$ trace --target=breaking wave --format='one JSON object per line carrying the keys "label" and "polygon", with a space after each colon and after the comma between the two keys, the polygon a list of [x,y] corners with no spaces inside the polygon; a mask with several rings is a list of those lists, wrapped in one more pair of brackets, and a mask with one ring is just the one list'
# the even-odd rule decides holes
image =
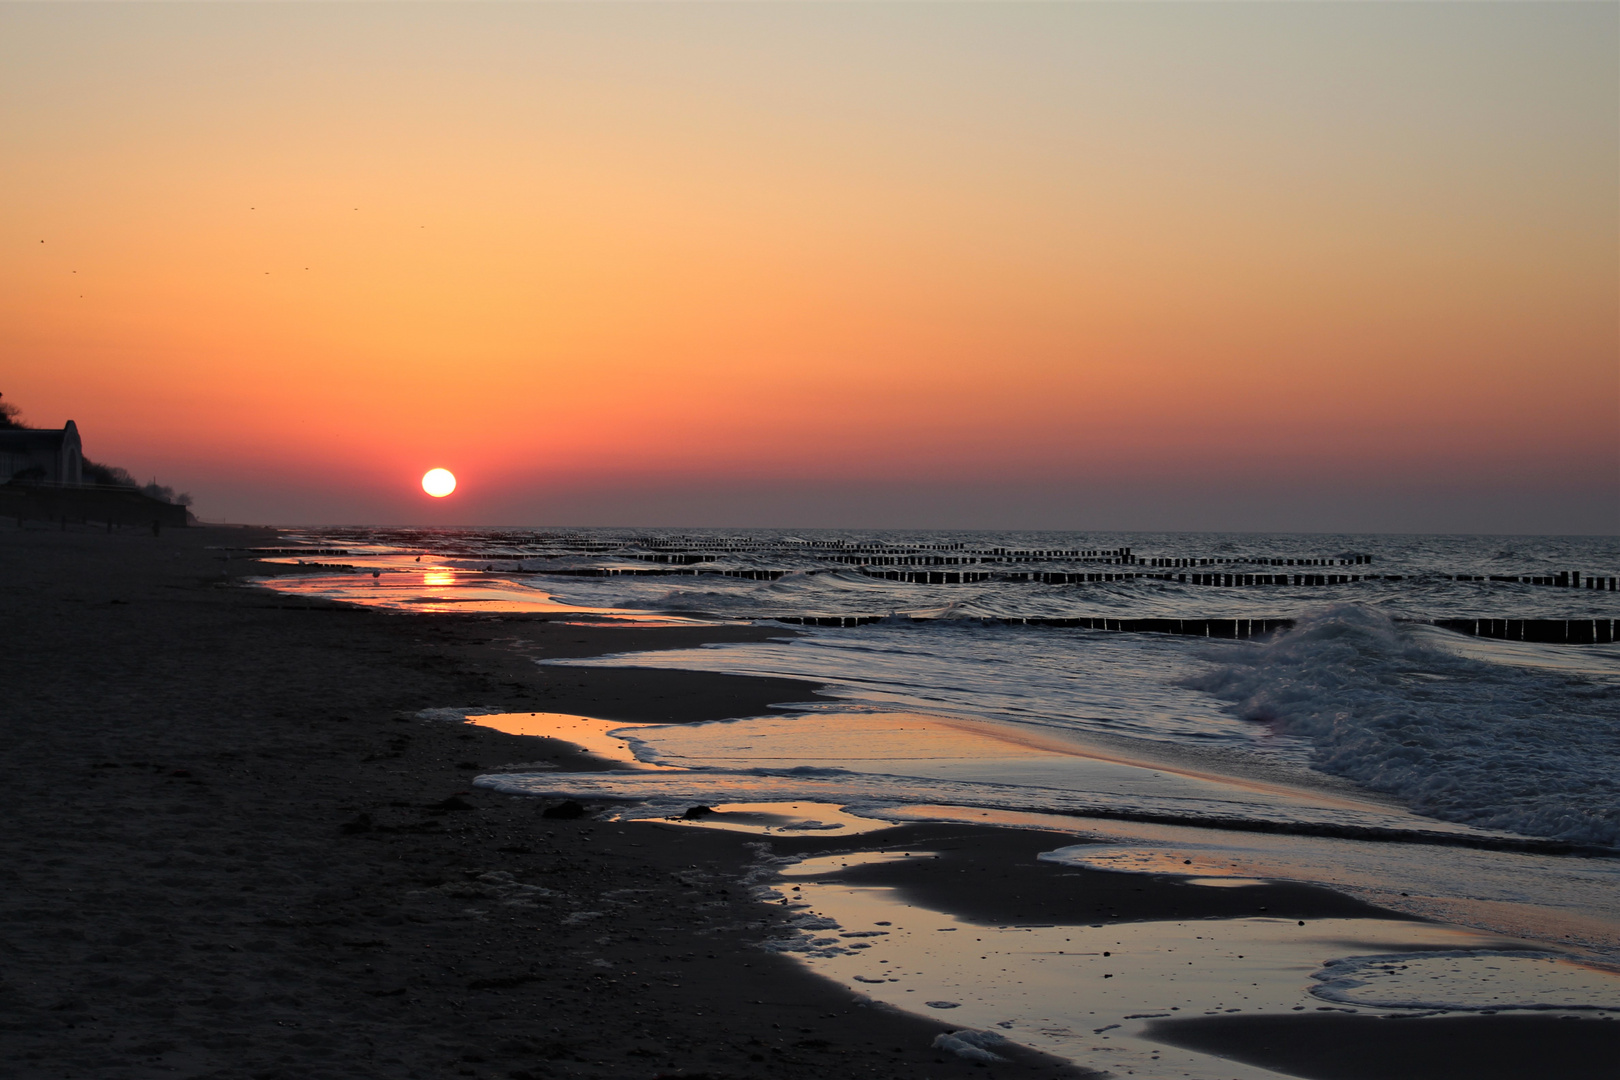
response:
{"label": "breaking wave", "polygon": [[1312,741],[1314,767],[1403,799],[1418,813],[1452,822],[1578,843],[1620,848],[1620,687],[1591,675],[1484,662],[1455,655],[1429,644],[1421,629],[1396,623],[1379,611],[1355,605],[1335,605],[1302,614],[1295,628],[1256,648],[1234,649],[1212,670],[1183,680],[1184,685],[1223,698],[1237,716]]}

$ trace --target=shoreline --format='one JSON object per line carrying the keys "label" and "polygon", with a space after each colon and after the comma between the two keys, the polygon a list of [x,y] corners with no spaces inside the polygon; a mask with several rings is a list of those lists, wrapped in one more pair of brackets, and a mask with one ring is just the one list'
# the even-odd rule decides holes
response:
{"label": "shoreline", "polygon": [[[984,1065],[932,1047],[955,1024],[882,1005],[757,944],[792,931],[797,904],[764,902],[752,881],[763,859],[929,848],[937,860],[865,863],[817,881],[891,891],[907,902],[977,924],[1233,918],[1260,911],[1284,919],[1409,918],[1330,889],[1282,882],[1223,887],[1034,860],[1038,852],[1084,840],[1084,833],[942,823],[901,824],[856,835],[757,835],[666,824],[544,817],[549,801],[471,786],[474,776],[540,760],[562,772],[613,767],[565,742],[418,716],[425,708],[576,713],[624,723],[685,723],[767,714],[774,702],[816,700],[814,682],[667,669],[543,666],[532,661],[789,636],[783,627],[595,626],[527,614],[409,614],[240,587],[240,579],[301,571],[210,551],[209,545],[278,535],[231,526],[146,537],[83,531],[0,530],[6,625],[30,627],[10,644],[3,787],[11,829],[0,845],[0,877],[12,902],[0,910],[5,1051],[27,1077],[564,1077],[994,1077],[1099,1075],[1033,1051],[995,1046],[1009,1061]],[[1467,1051],[1481,1080],[1523,1075],[1526,1039],[1551,1071],[1580,1077],[1582,1046],[1620,1053],[1620,1023],[1562,1025],[1553,1017],[1407,1019],[1396,1038],[1370,1035],[1362,1017],[1252,1016],[1178,1021],[1153,1037],[1233,1061],[1323,1079],[1442,1074],[1400,1071],[1404,1063]]]}
{"label": "shoreline", "polygon": [[761,709],[785,689],[736,676],[576,675],[576,669],[543,669],[492,639],[510,630],[529,654],[583,655],[758,631],[560,627],[539,619],[409,615],[285,598],[235,584],[266,566],[206,549],[272,539],[275,530],[209,526],[153,536],[81,530],[0,530],[1,608],[9,634],[0,784],[8,827],[0,841],[3,1046],[18,1079],[187,1077],[564,1077],[1083,1076],[1085,1071],[1029,1051],[987,1068],[932,1048],[949,1025],[875,1006],[754,944],[785,916],[736,887],[753,855],[748,836],[656,824],[544,819],[539,803],[470,788],[481,766],[533,759],[536,740],[468,725],[406,719],[421,709],[468,704],[589,713],[615,719],[713,719]]}

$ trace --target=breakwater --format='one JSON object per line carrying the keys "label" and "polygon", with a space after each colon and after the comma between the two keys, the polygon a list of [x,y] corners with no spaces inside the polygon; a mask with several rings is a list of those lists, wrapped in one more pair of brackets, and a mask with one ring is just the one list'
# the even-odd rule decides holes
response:
{"label": "breakwater", "polygon": [[[1261,637],[1296,625],[1292,618],[1121,618],[1117,617],[1065,617],[983,618],[981,622],[1000,625],[1020,625],[1083,629],[1127,633],[1156,633],[1213,638],[1242,639]],[[1587,645],[1613,643],[1616,639],[1616,619],[1478,619],[1402,620],[1427,624],[1471,636],[1549,644]],[[782,616],[773,620],[787,624],[850,627],[897,621],[893,616],[851,615],[847,616]],[[898,621],[929,621],[899,617]]]}

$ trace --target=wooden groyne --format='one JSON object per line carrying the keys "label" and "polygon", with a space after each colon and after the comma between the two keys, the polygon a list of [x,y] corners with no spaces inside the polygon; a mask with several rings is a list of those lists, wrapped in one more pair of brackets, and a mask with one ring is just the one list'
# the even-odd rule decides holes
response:
{"label": "wooden groyne", "polygon": [[[1073,628],[1132,633],[1157,633],[1228,639],[1244,639],[1263,636],[1295,625],[1293,619],[1259,619],[1239,618],[1217,619],[1120,618],[1098,617],[983,618],[978,621],[984,624]],[[802,625],[837,626],[859,626],[894,620],[881,616],[782,616],[773,621]]]}
{"label": "wooden groyne", "polygon": [[541,571],[514,571],[525,573],[541,573],[550,576],[597,577],[711,576],[717,576],[750,580],[777,580],[794,571],[766,569],[724,569],[709,567],[672,569],[631,567],[587,567],[583,568],[549,569]]}
{"label": "wooden groyne", "polygon": [[1568,588],[1581,588],[1600,591],[1616,591],[1620,578],[1592,575],[1583,576],[1578,570],[1547,575],[1530,575],[1526,576],[1504,575],[1449,575],[1449,579],[1457,581],[1492,582]]}
{"label": "wooden groyne", "polygon": [[[1244,639],[1262,636],[1295,626],[1295,620],[1286,618],[1208,618],[1200,619],[1083,617],[1019,617],[1003,618],[987,617],[977,620],[981,624],[1070,628],[1129,633],[1155,633],[1227,639]],[[896,620],[893,616],[781,616],[773,620],[790,624],[851,627]],[[897,621],[907,621],[902,615]]]}
{"label": "wooden groyne", "polygon": [[[1307,588],[1341,586],[1366,581],[1399,582],[1409,577],[1395,574],[1199,572],[1170,573],[1141,570],[1091,571],[924,569],[881,569],[864,566],[851,571],[873,579],[920,585],[953,585],[997,581],[1067,586],[1142,581],[1157,581],[1209,588],[1253,588],[1276,587]],[[723,568],[706,559],[672,559],[659,566],[601,566],[558,568],[525,568],[519,565],[500,567],[491,564],[484,569],[510,574],[597,578],[623,577],[712,576],[771,582],[792,574],[814,575],[836,572],[831,568],[783,569]],[[1472,577],[1458,574],[1454,580],[1499,582],[1616,591],[1617,579],[1571,573],[1536,577]],[[356,554],[344,549],[268,548],[254,550],[260,554]],[[322,568],[346,568],[331,564],[307,563]]]}
{"label": "wooden groyne", "polygon": [[[862,567],[855,571],[869,578],[912,584],[935,585],[970,584],[989,581],[1037,583],[1051,585],[1076,585],[1154,580],[1201,587],[1224,588],[1283,587],[1302,588],[1341,586],[1366,581],[1396,582],[1408,580],[1407,575],[1385,574],[1197,572],[1191,573],[1158,573],[1147,571],[1093,571],[889,569]],[[826,569],[724,569],[710,565],[689,565],[667,567],[596,567],[504,571],[580,577],[720,576],[753,580],[776,580],[793,573],[809,575],[831,572]],[[1617,578],[1588,577],[1575,573],[1540,578],[1491,578],[1497,581],[1615,591]],[[1460,576],[1455,580],[1485,580]]]}
{"label": "wooden groyne", "polygon": [[[539,571],[567,576],[636,576],[660,574],[713,573],[756,580],[775,580],[790,573],[815,574],[839,567],[881,580],[930,585],[970,584],[987,581],[1024,581],[1055,585],[1074,585],[1147,579],[1206,587],[1327,587],[1367,581],[1402,581],[1414,578],[1540,585],[1617,591],[1620,579],[1568,571],[1538,575],[1490,576],[1456,573],[1412,575],[1368,572],[1375,556],[1351,551],[1331,556],[1289,557],[1257,553],[1205,556],[1139,555],[1131,548],[1020,548],[958,544],[911,544],[745,537],[728,538],[635,536],[613,539],[562,534],[509,534],[465,550],[436,545],[440,556],[530,560],[583,557],[652,564],[657,570],[615,566]],[[722,569],[726,561],[743,558],[764,563],[778,558],[790,564],[780,569]],[[821,566],[792,565],[807,558]]]}
{"label": "wooden groyne", "polygon": [[888,567],[990,565],[1041,562],[1082,562],[1173,569],[1225,566],[1261,566],[1311,567],[1368,565],[1374,557],[1367,554],[1289,558],[1260,555],[1190,556],[1138,556],[1130,547],[1073,549],[1069,548],[1027,549],[992,546],[977,548],[962,544],[860,544],[843,541],[768,541],[757,539],[638,538],[615,545],[598,541],[563,543],[564,537],[538,539],[542,546],[563,546],[583,554],[616,554],[624,558],[657,563],[683,565],[713,561],[728,556],[792,555],[835,564],[862,567]]}
{"label": "wooden groyne", "polygon": [[1478,637],[1549,644],[1585,645],[1611,643],[1615,641],[1616,620],[1605,618],[1589,619],[1449,619],[1433,620],[1433,625],[1455,632]]}
{"label": "wooden groyne", "polygon": [[[1137,571],[1101,572],[970,570],[882,570],[861,567],[859,574],[876,579],[916,584],[948,585],[995,581],[1026,582],[1060,585],[1155,580],[1213,587],[1248,587],[1266,585],[1306,587],[1343,584],[1364,580],[1403,581],[1400,575],[1256,574],[1207,573],[1197,574],[1166,574]],[[777,580],[790,574],[814,575],[833,572],[829,569],[727,569],[706,565],[659,567],[598,566],[551,569],[502,569],[502,573],[523,573],[573,577],[721,576],[751,580]]]}
{"label": "wooden groyne", "polygon": [[[1098,616],[1076,617],[981,618],[983,624],[1073,628],[1126,633],[1155,633],[1223,639],[1250,639],[1293,628],[1297,622],[1290,618],[1120,618]],[[1409,620],[1472,636],[1547,644],[1580,645],[1607,644],[1616,641],[1617,621],[1612,619],[1442,619],[1438,620]],[[884,622],[908,622],[905,616],[849,615],[777,616],[774,621],[798,625],[852,627]]]}
{"label": "wooden groyne", "polygon": [[1171,574],[1142,571],[961,571],[879,570],[864,568],[859,571],[866,576],[886,580],[922,584],[957,584],[994,580],[1064,585],[1145,580],[1155,580],[1210,587],[1293,586],[1298,587],[1346,584],[1366,580],[1405,580],[1401,575],[1298,574],[1194,573]]}

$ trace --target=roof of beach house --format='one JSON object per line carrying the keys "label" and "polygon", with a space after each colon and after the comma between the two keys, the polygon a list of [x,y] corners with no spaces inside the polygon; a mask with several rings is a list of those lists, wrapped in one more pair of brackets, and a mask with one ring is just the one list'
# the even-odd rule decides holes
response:
{"label": "roof of beach house", "polygon": [[69,420],[62,429],[44,429],[26,428],[0,429],[0,448],[11,452],[56,451],[71,436],[71,442],[78,445],[79,437],[74,421]]}

